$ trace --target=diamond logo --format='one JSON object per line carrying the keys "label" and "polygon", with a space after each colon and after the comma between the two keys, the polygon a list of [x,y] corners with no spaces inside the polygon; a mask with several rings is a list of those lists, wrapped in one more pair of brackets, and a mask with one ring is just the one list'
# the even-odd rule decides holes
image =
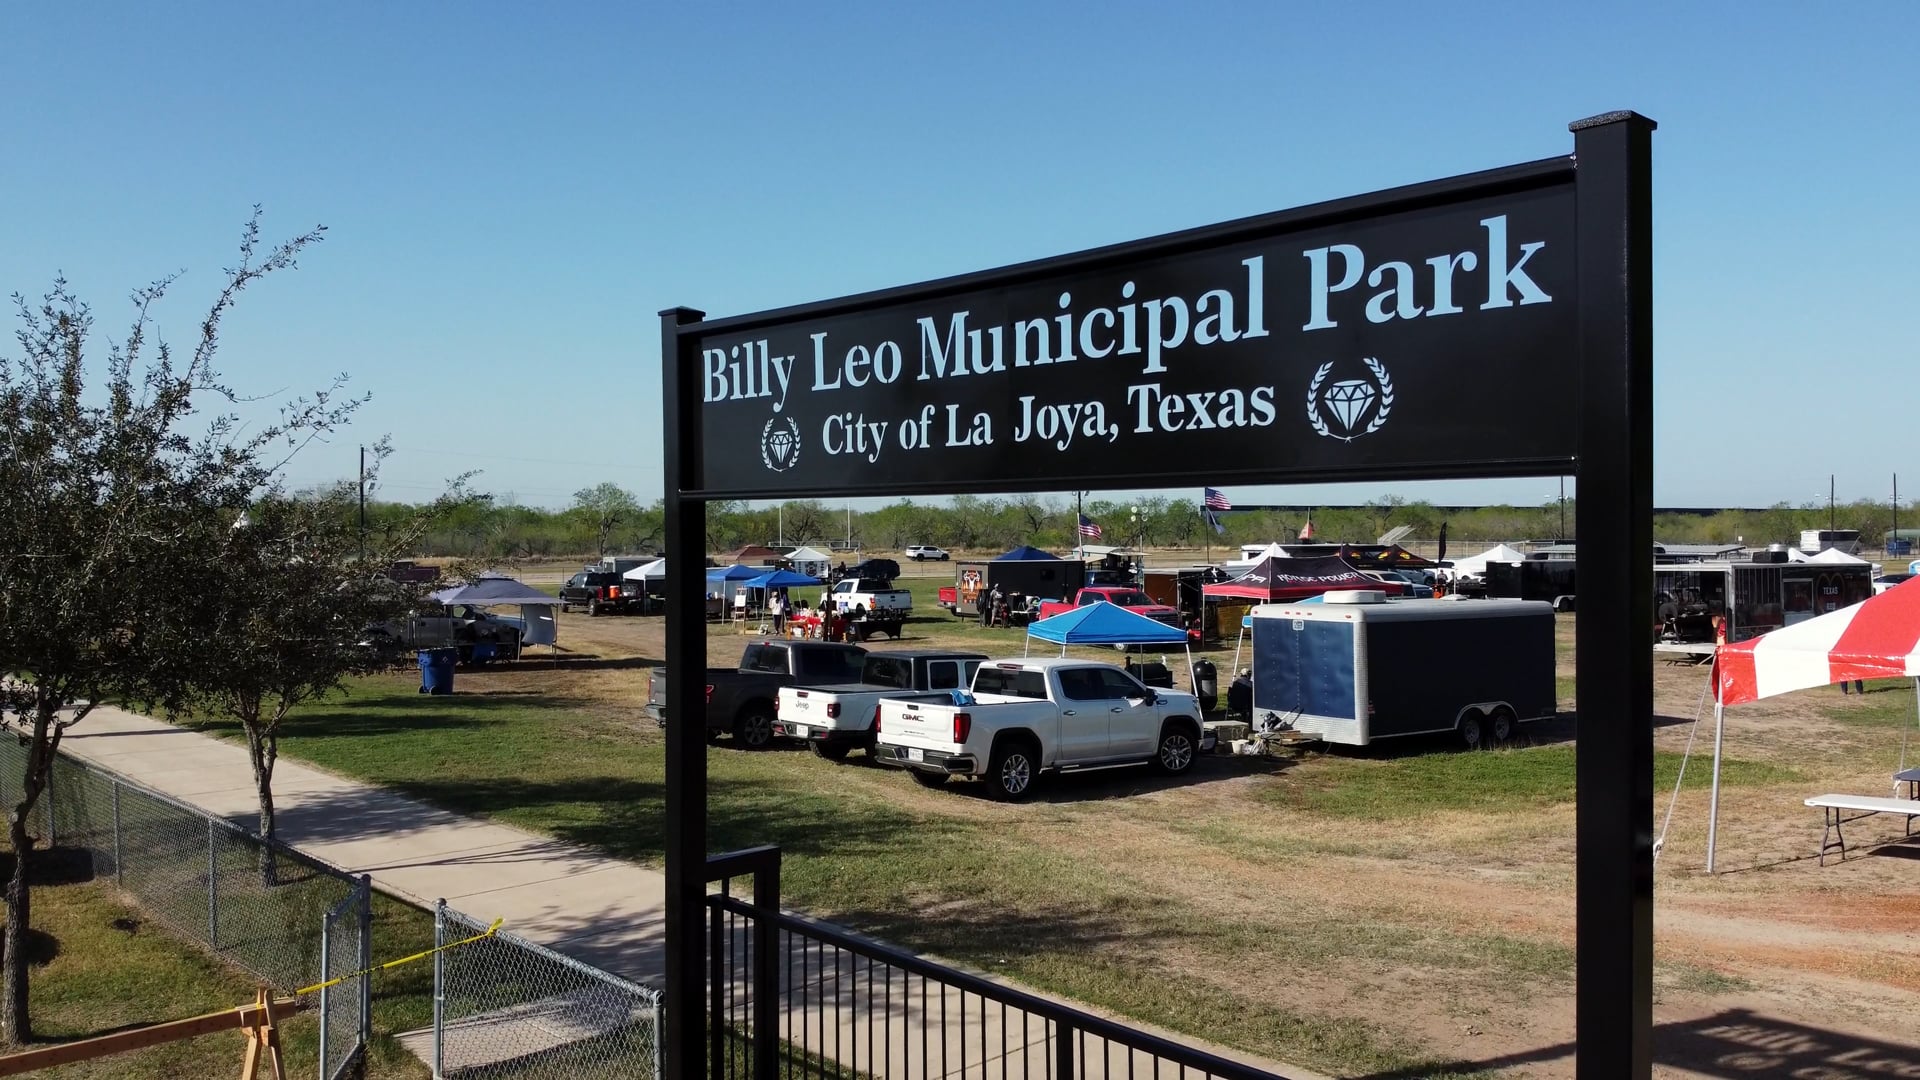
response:
{"label": "diamond logo", "polygon": [[762,433],[762,452],[763,464],[772,471],[781,472],[792,468],[796,464],[800,451],[800,434],[797,424],[791,417],[783,418],[775,417],[767,422]]}
{"label": "diamond logo", "polygon": [[[1327,380],[1335,365],[1331,360],[1319,366],[1307,389],[1306,409],[1309,420],[1317,434],[1347,442],[1377,431],[1386,423],[1394,404],[1394,386],[1386,367],[1376,358],[1365,358],[1362,362],[1372,377],[1368,379],[1341,379],[1328,384]],[[1322,413],[1322,407],[1341,431],[1336,432]]]}
{"label": "diamond logo", "polygon": [[1352,431],[1370,408],[1375,398],[1374,387],[1364,380],[1344,380],[1331,385],[1325,393],[1326,405],[1344,429]]}

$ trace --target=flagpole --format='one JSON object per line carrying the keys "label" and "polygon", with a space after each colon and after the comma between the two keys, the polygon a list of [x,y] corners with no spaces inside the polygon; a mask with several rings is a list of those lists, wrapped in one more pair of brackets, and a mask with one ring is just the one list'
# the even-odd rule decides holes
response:
{"label": "flagpole", "polygon": [[1204,542],[1204,563],[1210,565],[1211,561],[1210,552],[1210,509],[1207,505],[1205,492],[1203,488],[1202,507]]}
{"label": "flagpole", "polygon": [[1076,548],[1075,553],[1077,558],[1084,561],[1084,536],[1080,529],[1084,518],[1084,512],[1082,498],[1084,493],[1076,489],[1076,517],[1075,526]]}

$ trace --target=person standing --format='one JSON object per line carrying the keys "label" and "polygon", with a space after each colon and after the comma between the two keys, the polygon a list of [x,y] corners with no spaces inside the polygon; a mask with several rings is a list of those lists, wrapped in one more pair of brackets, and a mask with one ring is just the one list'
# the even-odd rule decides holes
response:
{"label": "person standing", "polygon": [[[1858,693],[1864,696],[1864,680],[1857,679],[1851,681],[1851,692]],[[1844,695],[1850,693],[1848,680],[1842,680],[1840,684]]]}
{"label": "person standing", "polygon": [[785,633],[786,615],[784,591],[774,591],[771,596],[769,602],[769,612],[771,617],[773,633],[778,636]]}

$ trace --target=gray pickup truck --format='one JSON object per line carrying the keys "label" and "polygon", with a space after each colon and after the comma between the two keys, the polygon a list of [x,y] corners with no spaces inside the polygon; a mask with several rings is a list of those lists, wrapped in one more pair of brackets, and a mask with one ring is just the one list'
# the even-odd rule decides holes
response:
{"label": "gray pickup truck", "polygon": [[[777,695],[783,687],[840,685],[861,682],[866,651],[861,646],[817,641],[769,639],[748,643],[736,668],[707,668],[705,673],[704,706],[707,738],[730,733],[736,745],[748,749],[762,749],[774,739]],[[655,666],[650,673],[647,712],[663,730],[666,726],[668,713],[667,669]]]}

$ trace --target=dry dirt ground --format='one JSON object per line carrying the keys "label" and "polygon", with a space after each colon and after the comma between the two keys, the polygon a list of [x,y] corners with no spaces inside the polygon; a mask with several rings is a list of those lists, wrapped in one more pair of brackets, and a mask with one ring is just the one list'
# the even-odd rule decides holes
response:
{"label": "dry dirt ground", "polygon": [[[1314,1015],[1352,1014],[1391,1028],[1431,1055],[1474,1063],[1500,1076],[1572,1077],[1573,807],[1569,797],[1513,810],[1416,812],[1390,820],[1286,813],[1275,801],[1290,786],[1308,787],[1339,759],[1310,755],[1291,761],[1229,757],[1204,763],[1201,782],[1170,786],[1126,777],[1062,785],[1039,801],[1011,807],[951,792],[926,792],[884,768],[846,768],[830,773],[838,790],[891,802],[912,813],[992,823],[1006,841],[1150,896],[1167,898],[1260,941],[1254,955],[1290,957],[1293,962],[1232,964],[1232,950],[1150,925],[1123,927],[1089,948],[1149,949],[1171,973]],[[1656,1055],[1661,1076],[1920,1077],[1920,931],[1920,840],[1903,844],[1900,820],[1876,816],[1848,829],[1857,852],[1817,865],[1821,818],[1801,800],[1824,791],[1885,795],[1914,709],[1912,690],[1886,685],[1864,700],[1831,690],[1804,692],[1734,710],[1727,725],[1726,756],[1791,769],[1791,779],[1729,788],[1722,794],[1718,875],[1705,875],[1706,791],[1687,789],[1678,800],[1656,873]],[[644,668],[539,671],[537,663],[498,677],[524,689],[630,707],[645,698]],[[662,619],[566,616],[560,634],[566,650],[609,658],[662,656]],[[1685,750],[1705,686],[1706,670],[1656,664],[1657,749]],[[714,627],[708,661],[730,665],[746,638]],[[1711,706],[1699,726],[1690,771],[1709,768]],[[1574,721],[1568,714],[1532,733],[1539,743],[1570,740]],[[1572,676],[1571,616],[1561,617],[1561,676]],[[939,644],[940,622],[912,624],[916,645]],[[1656,792],[1655,830],[1667,812],[1669,790]]]}

